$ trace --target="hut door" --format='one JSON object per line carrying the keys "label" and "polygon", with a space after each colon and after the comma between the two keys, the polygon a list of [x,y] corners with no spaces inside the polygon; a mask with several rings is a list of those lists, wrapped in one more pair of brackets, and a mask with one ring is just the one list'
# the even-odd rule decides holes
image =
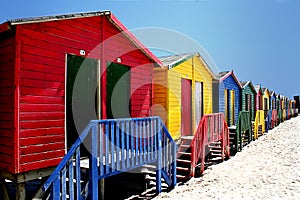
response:
{"label": "hut door", "polygon": [[100,80],[99,75],[100,71],[100,62],[94,59],[87,58],[81,57],[74,55],[67,55],[66,85],[66,131],[67,149],[69,149],[87,125],[90,120],[100,119]]}
{"label": "hut door", "polygon": [[230,106],[229,108],[230,99],[229,90],[227,89],[225,89],[224,94],[225,106],[224,104],[225,108],[225,119],[228,125],[229,125],[230,121],[229,123],[229,114]]}
{"label": "hut door", "polygon": [[231,105],[230,112],[231,113],[230,116],[231,120],[230,121],[230,125],[234,125],[235,123],[235,92],[236,91],[232,90],[230,92]]}
{"label": "hut door", "polygon": [[192,116],[192,95],[191,80],[183,79],[182,78],[181,85],[181,131],[183,136],[192,135],[192,128],[191,124]]}
{"label": "hut door", "polygon": [[196,113],[195,111],[196,123],[196,128],[197,128],[201,119],[203,115],[203,83],[201,82],[195,82],[195,107]]}
{"label": "hut door", "polygon": [[107,104],[106,110],[107,116],[108,119],[121,118],[129,118],[130,116],[130,100],[129,102],[130,96],[130,74],[129,67],[120,64],[114,63],[109,63],[107,67],[107,79],[106,84],[107,92],[107,96],[106,100]]}

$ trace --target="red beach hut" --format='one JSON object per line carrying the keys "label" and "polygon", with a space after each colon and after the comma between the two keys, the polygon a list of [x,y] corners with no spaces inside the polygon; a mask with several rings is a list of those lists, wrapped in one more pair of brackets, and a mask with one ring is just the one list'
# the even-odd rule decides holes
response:
{"label": "red beach hut", "polygon": [[[95,116],[102,119],[124,117],[144,117],[150,115],[149,111],[152,104],[152,68],[156,65],[161,65],[160,61],[127,30],[111,12],[104,11],[22,19],[16,20],[10,20],[0,25],[0,158],[0,168],[1,176],[5,178],[18,176],[23,177],[21,182],[26,180],[25,174],[30,174],[31,178],[48,175],[51,171],[61,160],[75,136],[74,120],[70,110],[74,101],[73,97],[75,80],[82,66],[88,66],[84,72],[85,81],[78,89],[82,96],[91,91],[95,97],[91,99],[83,98],[82,102],[86,104],[90,102],[94,103]],[[114,93],[113,89],[118,84],[122,84],[122,89],[117,95],[117,100],[112,100]],[[115,113],[113,103],[119,112]]]}

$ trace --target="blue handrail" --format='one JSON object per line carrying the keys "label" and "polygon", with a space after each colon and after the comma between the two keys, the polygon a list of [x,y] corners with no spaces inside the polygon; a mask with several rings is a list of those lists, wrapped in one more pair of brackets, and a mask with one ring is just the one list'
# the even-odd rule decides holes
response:
{"label": "blue handrail", "polygon": [[[148,117],[146,118],[110,119],[106,120],[92,120],[84,130],[63,159],[43,186],[43,191],[50,190],[51,199],[66,199],[67,195],[69,199],[85,199],[88,197],[91,199],[98,199],[98,180],[140,167],[147,164],[156,164],[156,192],[161,193],[161,177],[165,180],[169,187],[173,188],[176,184],[176,145],[164,124],[159,117]],[[89,176],[86,185],[82,185],[80,151],[83,146],[89,151]]]}

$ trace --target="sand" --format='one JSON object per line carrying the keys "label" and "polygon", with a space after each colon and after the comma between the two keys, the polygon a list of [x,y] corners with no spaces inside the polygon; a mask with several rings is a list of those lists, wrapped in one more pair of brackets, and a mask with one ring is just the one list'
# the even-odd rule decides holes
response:
{"label": "sand", "polygon": [[184,184],[178,186],[169,193],[160,193],[155,199],[177,199],[175,200],[184,199],[186,200],[191,199],[300,199],[300,116],[286,121],[262,136],[257,140],[252,142],[241,151],[227,161],[211,167],[205,171],[203,176],[199,178],[193,178]]}

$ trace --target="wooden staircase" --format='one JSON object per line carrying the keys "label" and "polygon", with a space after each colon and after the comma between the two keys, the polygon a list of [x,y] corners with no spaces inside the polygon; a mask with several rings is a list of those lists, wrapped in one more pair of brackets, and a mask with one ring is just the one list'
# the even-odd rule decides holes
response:
{"label": "wooden staircase", "polygon": [[177,160],[177,169],[176,167],[177,172],[176,176],[178,181],[181,181],[188,180],[191,175],[191,143],[193,139],[193,136],[184,136],[182,137],[181,138],[181,142],[179,148],[178,147],[177,157],[176,162]]}
{"label": "wooden staircase", "polygon": [[222,155],[222,149],[221,142],[219,141],[212,143],[209,145],[208,146],[208,153],[206,157],[205,158],[205,169],[210,166],[216,164],[221,163],[224,159],[224,155]]}
{"label": "wooden staircase", "polygon": [[229,130],[229,137],[230,141],[229,139],[230,145],[230,155],[235,155],[238,151],[240,147],[238,142],[237,139],[237,128],[236,126],[232,126],[228,128]]}

